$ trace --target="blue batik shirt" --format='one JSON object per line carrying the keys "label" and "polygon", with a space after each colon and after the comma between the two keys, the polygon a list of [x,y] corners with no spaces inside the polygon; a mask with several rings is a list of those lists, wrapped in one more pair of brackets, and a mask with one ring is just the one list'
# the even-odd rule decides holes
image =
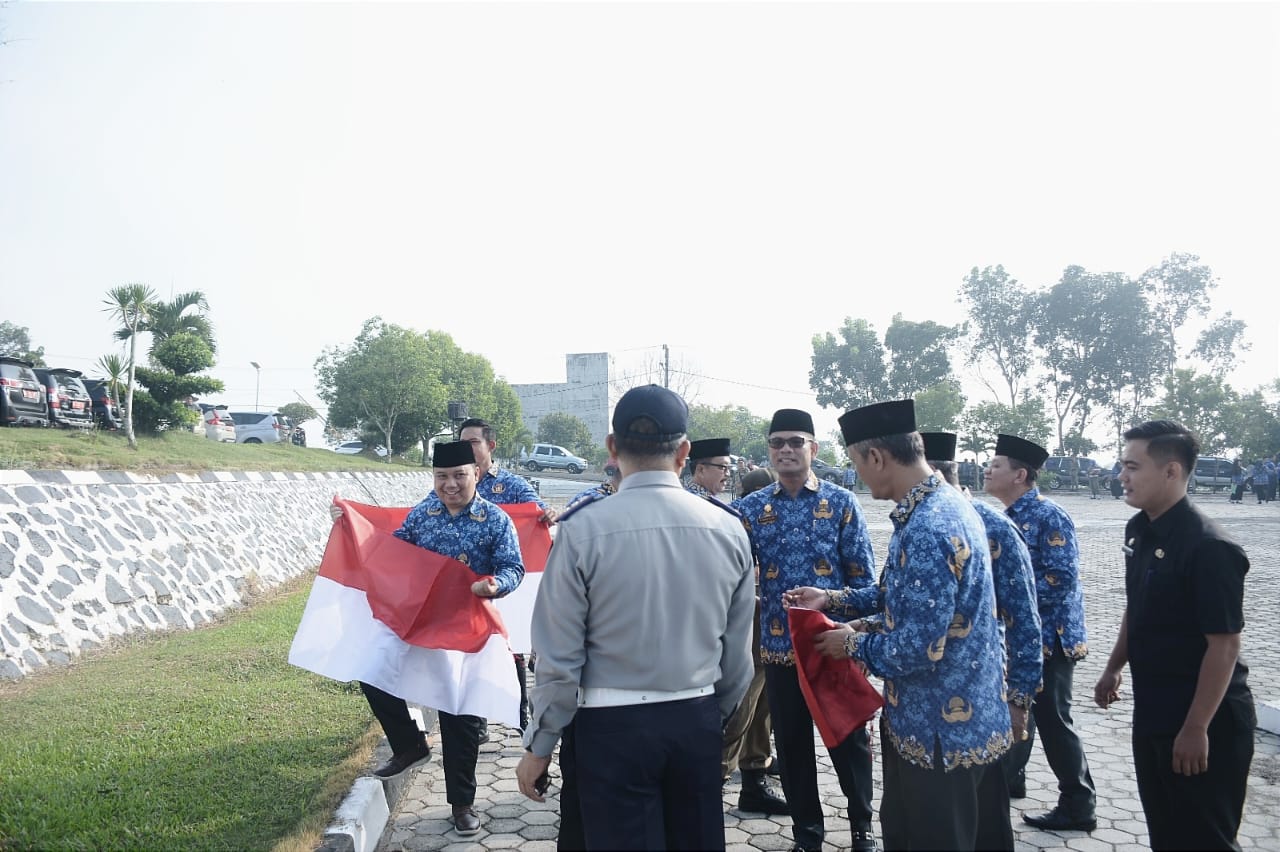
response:
{"label": "blue batik shirt", "polygon": [[495,504],[535,503],[545,510],[547,507],[527,479],[520,475],[492,464],[477,482],[477,495]]}
{"label": "blue batik shirt", "polygon": [[1007,654],[1006,671],[1007,701],[1016,706],[1029,709],[1042,680],[1041,623],[1037,605],[1034,570],[1029,552],[1015,525],[1004,513],[984,502],[972,501],[972,505],[979,515],[986,529],[992,564],[992,573],[997,612]]}
{"label": "blue batik shirt", "polygon": [[707,497],[718,500],[717,496],[693,480],[684,485],[685,490],[697,496],[703,497]]}
{"label": "blue batik shirt", "polygon": [[1045,657],[1051,656],[1057,637],[1066,658],[1078,660],[1084,659],[1088,652],[1083,593],[1079,571],[1079,550],[1073,521],[1063,508],[1055,502],[1041,495],[1038,488],[1032,488],[1007,508],[1006,512],[1021,534],[1030,553],[1036,578],[1037,601],[1042,625],[1042,650]]}
{"label": "blue batik shirt", "polygon": [[883,597],[880,632],[850,634],[845,646],[850,656],[865,663],[872,673],[884,679],[884,719],[886,736],[905,762],[932,769],[937,745],[945,770],[995,763],[1011,745],[1011,721],[1004,694],[1003,643],[997,621],[987,534],[980,518],[966,497],[933,474],[914,487],[890,514],[894,527],[882,575]]}
{"label": "blue batik shirt", "polygon": [[497,596],[504,596],[519,586],[525,574],[517,533],[512,519],[494,504],[478,496],[457,515],[452,515],[434,491],[410,511],[402,525],[394,534],[398,538],[463,563],[478,575],[495,577],[498,588]]}
{"label": "blue batik shirt", "polygon": [[762,662],[794,665],[794,654],[781,593],[798,585],[837,590],[872,586],[872,545],[865,518],[855,496],[848,490],[811,475],[794,498],[780,483],[773,483],[732,502],[731,507],[741,513],[759,564],[761,645]]}

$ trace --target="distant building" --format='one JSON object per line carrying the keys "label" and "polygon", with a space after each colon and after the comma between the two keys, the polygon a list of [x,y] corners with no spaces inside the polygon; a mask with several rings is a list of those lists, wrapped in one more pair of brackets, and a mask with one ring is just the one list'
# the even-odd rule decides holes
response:
{"label": "distant building", "polygon": [[521,403],[524,427],[536,437],[541,419],[550,414],[561,412],[574,415],[584,422],[590,431],[593,444],[602,448],[610,428],[609,418],[614,404],[621,393],[614,389],[614,358],[608,353],[578,353],[565,355],[567,381],[562,383],[514,384],[512,388]]}

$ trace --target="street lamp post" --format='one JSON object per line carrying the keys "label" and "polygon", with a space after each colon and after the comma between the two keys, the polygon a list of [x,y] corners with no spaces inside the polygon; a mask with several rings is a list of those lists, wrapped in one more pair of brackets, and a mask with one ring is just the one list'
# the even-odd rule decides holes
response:
{"label": "street lamp post", "polygon": [[250,361],[251,365],[255,368],[256,373],[255,390],[255,412],[259,412],[260,372],[261,368],[257,361]]}

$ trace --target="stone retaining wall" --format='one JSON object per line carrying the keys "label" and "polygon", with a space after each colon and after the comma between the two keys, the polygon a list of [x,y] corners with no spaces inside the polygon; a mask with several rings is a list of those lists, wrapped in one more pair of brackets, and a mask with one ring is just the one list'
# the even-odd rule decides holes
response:
{"label": "stone retaining wall", "polygon": [[85,650],[100,647],[108,638],[147,631],[195,627],[244,602],[251,588],[269,588],[315,568],[321,558],[331,524],[327,509],[334,495],[364,503],[406,506],[420,501],[433,487],[431,472],[253,473],[211,473],[152,477],[116,471],[3,471],[0,481],[0,679],[15,680],[46,666],[64,664]]}

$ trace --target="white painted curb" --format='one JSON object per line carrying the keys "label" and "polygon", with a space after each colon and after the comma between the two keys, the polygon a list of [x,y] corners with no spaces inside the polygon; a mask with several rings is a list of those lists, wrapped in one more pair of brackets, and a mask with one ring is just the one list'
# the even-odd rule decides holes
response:
{"label": "white painted curb", "polygon": [[368,776],[356,779],[349,793],[336,810],[333,822],[325,832],[325,845],[331,848],[344,848],[360,852],[374,852],[389,819],[390,811],[385,795],[382,781],[376,777]]}
{"label": "white painted curb", "polygon": [[1256,712],[1259,728],[1274,734],[1280,735],[1280,706],[1267,702],[1258,702],[1256,706]]}

